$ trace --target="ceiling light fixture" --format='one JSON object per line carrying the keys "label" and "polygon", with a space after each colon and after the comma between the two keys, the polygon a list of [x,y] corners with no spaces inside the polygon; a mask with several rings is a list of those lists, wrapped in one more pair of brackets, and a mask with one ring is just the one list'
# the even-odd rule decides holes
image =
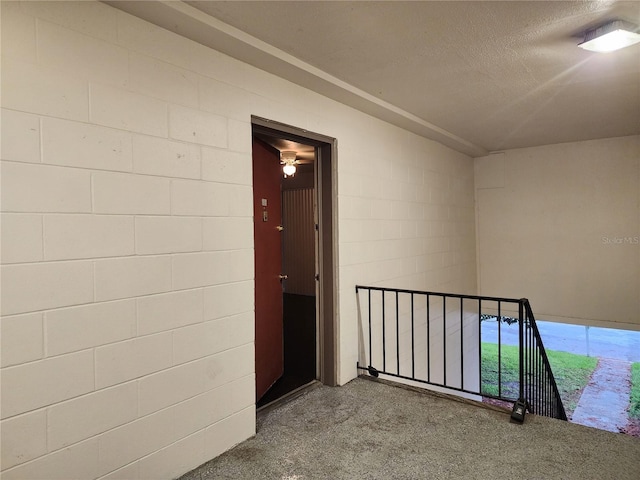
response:
{"label": "ceiling light fixture", "polygon": [[281,163],[283,166],[283,173],[285,178],[289,177],[294,175],[296,171],[296,165],[297,161],[296,160],[297,153],[294,151],[281,151]]}
{"label": "ceiling light fixture", "polygon": [[634,44],[640,42],[640,34],[636,33],[637,27],[621,20],[615,20],[607,23],[601,26],[586,32],[584,42],[580,43],[578,46],[584,49],[596,52],[603,53],[614,51]]}

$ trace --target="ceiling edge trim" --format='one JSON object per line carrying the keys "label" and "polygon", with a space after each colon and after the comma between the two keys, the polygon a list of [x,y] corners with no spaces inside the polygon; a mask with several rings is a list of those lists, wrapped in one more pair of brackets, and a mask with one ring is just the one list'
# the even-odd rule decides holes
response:
{"label": "ceiling edge trim", "polygon": [[181,1],[156,0],[152,1],[124,1],[106,0],[105,3],[130,14],[244,62],[380,119],[424,137],[441,143],[472,158],[487,155],[487,150],[398,107],[374,96],[230,25],[223,22]]}

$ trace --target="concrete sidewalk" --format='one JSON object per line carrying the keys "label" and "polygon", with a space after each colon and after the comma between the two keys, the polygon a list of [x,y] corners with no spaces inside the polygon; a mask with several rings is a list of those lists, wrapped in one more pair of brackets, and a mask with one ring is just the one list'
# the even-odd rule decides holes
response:
{"label": "concrete sidewalk", "polygon": [[588,384],[583,391],[577,406],[570,421],[582,425],[618,433],[626,427],[628,422],[628,415],[627,410],[629,406],[630,392],[630,362],[620,360],[601,358]]}

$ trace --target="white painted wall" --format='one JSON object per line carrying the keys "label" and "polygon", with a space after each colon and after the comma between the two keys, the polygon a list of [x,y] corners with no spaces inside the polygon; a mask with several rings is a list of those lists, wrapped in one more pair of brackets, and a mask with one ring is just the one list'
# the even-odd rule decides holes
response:
{"label": "white painted wall", "polygon": [[640,329],[640,136],[624,137],[513,150],[476,159],[476,195],[478,218],[478,257],[480,294],[530,299],[536,318],[617,328]]}
{"label": "white painted wall", "polygon": [[175,478],[255,433],[253,341],[253,261],[250,115],[257,115],[334,137],[339,141],[337,164],[339,268],[339,379],[343,384],[356,375],[357,344],[355,283],[474,292],[476,279],[472,159],[390,125],[97,2],[2,2],[2,423],[2,478],[52,478]]}

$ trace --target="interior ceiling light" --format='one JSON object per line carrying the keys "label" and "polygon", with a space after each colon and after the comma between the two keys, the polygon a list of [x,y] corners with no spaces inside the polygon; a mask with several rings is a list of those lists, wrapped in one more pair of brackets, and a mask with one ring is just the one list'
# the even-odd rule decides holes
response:
{"label": "interior ceiling light", "polygon": [[294,175],[296,171],[296,159],[297,153],[294,151],[281,151],[281,164],[283,164],[283,173],[285,178],[289,177]]}
{"label": "interior ceiling light", "polygon": [[580,43],[578,46],[584,49],[596,52],[604,53],[614,51],[634,44],[640,42],[640,34],[636,33],[637,27],[624,21],[616,20],[605,24],[592,30],[586,31],[584,42]]}

